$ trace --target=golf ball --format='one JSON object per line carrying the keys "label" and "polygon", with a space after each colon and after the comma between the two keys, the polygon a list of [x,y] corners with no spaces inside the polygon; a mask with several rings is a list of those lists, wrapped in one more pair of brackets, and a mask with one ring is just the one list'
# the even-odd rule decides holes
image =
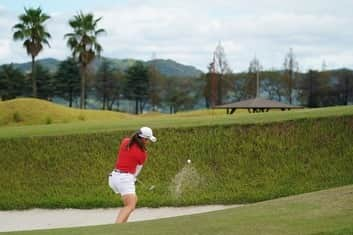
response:
{"label": "golf ball", "polygon": [[189,160],[188,158],[187,163],[190,164],[191,162],[190,158]]}

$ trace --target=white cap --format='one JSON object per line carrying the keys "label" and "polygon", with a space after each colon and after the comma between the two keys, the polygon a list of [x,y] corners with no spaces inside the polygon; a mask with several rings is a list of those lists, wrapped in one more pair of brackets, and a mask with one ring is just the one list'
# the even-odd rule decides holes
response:
{"label": "white cap", "polygon": [[153,136],[153,133],[151,128],[147,127],[141,127],[139,131],[139,136],[143,138],[149,139],[150,141],[155,142],[157,141],[157,138]]}

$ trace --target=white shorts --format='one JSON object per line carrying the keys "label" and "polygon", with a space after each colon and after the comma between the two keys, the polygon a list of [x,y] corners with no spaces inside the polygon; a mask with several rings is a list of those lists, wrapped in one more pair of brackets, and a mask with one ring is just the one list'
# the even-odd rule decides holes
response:
{"label": "white shorts", "polygon": [[117,194],[121,194],[123,196],[127,194],[136,194],[135,189],[135,177],[133,174],[127,173],[121,173],[113,171],[112,172],[109,176],[109,180],[108,180],[110,188]]}

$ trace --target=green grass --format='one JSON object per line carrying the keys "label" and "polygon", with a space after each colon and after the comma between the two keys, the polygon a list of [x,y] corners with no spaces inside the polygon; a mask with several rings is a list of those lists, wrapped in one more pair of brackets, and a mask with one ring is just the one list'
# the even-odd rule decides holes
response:
{"label": "green grass", "polygon": [[[157,185],[154,191],[148,191],[138,184],[139,206],[162,206],[224,203],[229,204],[260,201],[338,186],[353,184],[353,116],[314,119],[304,119],[255,125],[221,125],[175,128],[156,128],[155,133],[159,141],[149,146],[149,158],[140,178],[148,185]],[[0,209],[20,209],[37,207],[48,208],[63,208],[70,207],[81,208],[112,207],[122,205],[107,185],[107,175],[112,169],[115,163],[116,153],[120,140],[132,132],[120,131],[58,136],[0,139],[0,164],[2,169],[0,173]],[[179,174],[185,171],[185,175],[181,182],[183,192],[178,196],[173,190]],[[186,159],[192,159],[192,164],[186,168]]]}
{"label": "green grass", "polygon": [[[156,128],[209,126],[218,125],[241,124],[254,124],[276,122],[291,120],[337,116],[342,116],[353,115],[353,106],[339,106],[335,107],[297,110],[289,111],[271,111],[267,113],[262,113],[250,114],[246,112],[241,112],[231,115],[226,115],[224,110],[209,110],[186,112],[174,115],[165,115],[159,114],[135,116],[131,115],[126,116],[122,116],[113,112],[90,111],[96,114],[95,116],[84,121],[78,121],[63,123],[57,123],[56,118],[50,118],[50,125],[46,124],[36,125],[11,125],[0,127],[0,138],[30,137],[33,136],[49,136],[92,133],[112,131],[123,130],[134,130],[143,125],[147,125]],[[44,119],[43,124],[49,119]],[[98,116],[98,112],[103,112]]]}
{"label": "green grass", "polygon": [[84,234],[91,235],[106,235],[121,234],[132,235],[136,234],[151,235],[177,235],[181,234],[196,235],[232,235],[236,234],[255,235],[262,234],[277,235],[307,235],[305,234],[326,235],[353,234],[353,185],[344,187],[272,200],[253,204],[231,209],[188,216],[184,216],[150,221],[128,223],[121,225],[107,225],[76,228],[71,228],[22,232],[5,233],[3,234],[22,235],[29,235],[33,234],[40,235],[68,235],[80,235]]}

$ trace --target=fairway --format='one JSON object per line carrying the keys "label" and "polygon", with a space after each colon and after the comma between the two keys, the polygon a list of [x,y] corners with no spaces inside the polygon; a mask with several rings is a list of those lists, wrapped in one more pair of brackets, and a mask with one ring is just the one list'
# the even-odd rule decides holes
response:
{"label": "fairway", "polygon": [[293,196],[247,205],[242,207],[195,215],[176,217],[172,218],[141,222],[134,222],[121,225],[110,225],[63,229],[22,232],[5,233],[3,234],[31,235],[50,235],[80,235],[84,234],[101,235],[119,234],[170,235],[188,234],[217,235],[230,235],[239,234],[256,235],[260,234],[279,235],[315,234],[319,235],[340,234],[353,234],[353,185],[349,186],[341,187],[322,191]]}

